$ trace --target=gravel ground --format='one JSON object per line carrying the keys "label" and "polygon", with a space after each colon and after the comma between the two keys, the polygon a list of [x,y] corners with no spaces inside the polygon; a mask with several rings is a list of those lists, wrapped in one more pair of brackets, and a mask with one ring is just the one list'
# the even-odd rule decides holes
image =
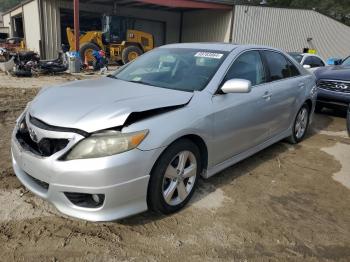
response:
{"label": "gravel ground", "polygon": [[116,222],[104,223],[91,223],[62,216],[49,204],[35,196],[22,187],[14,175],[10,160],[10,135],[16,118],[39,89],[37,87],[73,80],[78,77],[68,75],[22,79],[18,79],[0,74],[0,255],[0,261],[263,261],[350,261],[350,165],[350,141],[345,131],[345,119],[342,114],[334,112],[326,112],[315,117],[314,123],[305,141],[298,145],[294,146],[281,142],[234,166],[207,180],[201,180],[196,196],[187,208],[176,214],[165,217],[148,212]]}

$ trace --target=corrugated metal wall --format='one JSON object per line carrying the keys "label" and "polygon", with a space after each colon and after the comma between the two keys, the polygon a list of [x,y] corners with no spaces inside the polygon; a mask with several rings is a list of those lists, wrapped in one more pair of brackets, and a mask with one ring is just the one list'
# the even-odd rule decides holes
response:
{"label": "corrugated metal wall", "polygon": [[[317,12],[310,10],[289,9],[238,5],[235,7],[233,37],[232,35],[233,42],[241,44],[258,44],[267,45],[282,49],[286,51],[301,51],[306,47],[317,49],[319,55],[326,59],[330,57],[347,57],[350,53],[350,27]],[[312,38],[312,41],[308,42],[307,38]]]}
{"label": "corrugated metal wall", "polygon": [[182,42],[228,42],[230,39],[230,33],[231,23],[232,11],[213,10],[200,10],[196,11],[190,11],[184,12],[183,19],[183,29]]}
{"label": "corrugated metal wall", "polygon": [[59,1],[53,0],[42,0],[38,2],[40,3],[41,1],[42,21],[41,21],[43,40],[42,38],[43,43],[42,45],[44,53],[41,55],[47,59],[57,58],[58,54],[58,50],[60,50],[61,40],[60,16],[59,7]]}

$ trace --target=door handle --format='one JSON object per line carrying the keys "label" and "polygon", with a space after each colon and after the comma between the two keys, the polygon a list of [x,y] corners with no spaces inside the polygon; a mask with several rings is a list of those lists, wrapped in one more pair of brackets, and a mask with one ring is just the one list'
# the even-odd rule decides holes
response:
{"label": "door handle", "polygon": [[305,84],[303,83],[299,83],[298,87],[300,88],[304,88],[305,86]]}
{"label": "door handle", "polygon": [[265,92],[263,96],[261,97],[268,101],[269,100],[271,99],[272,94],[268,92]]}

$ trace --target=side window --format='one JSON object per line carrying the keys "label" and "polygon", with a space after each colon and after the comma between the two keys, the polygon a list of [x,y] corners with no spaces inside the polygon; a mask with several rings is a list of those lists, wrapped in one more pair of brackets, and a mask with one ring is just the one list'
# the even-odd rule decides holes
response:
{"label": "side window", "polygon": [[245,79],[251,81],[252,85],[258,85],[266,82],[265,70],[262,62],[261,57],[258,51],[248,51],[239,56],[234,62],[231,66],[227,74],[226,73],[225,81],[232,79]]}
{"label": "side window", "polygon": [[321,59],[317,57],[314,57],[314,63],[316,66],[314,67],[320,67],[325,66],[325,65]]}
{"label": "side window", "polygon": [[287,61],[290,72],[290,76],[293,77],[295,77],[300,75],[300,71],[299,70],[293,63],[288,60]]}
{"label": "side window", "polygon": [[279,53],[271,51],[263,51],[269,70],[270,74],[270,80],[273,81],[281,80],[287,78],[295,76],[300,74],[297,68],[283,55]]}

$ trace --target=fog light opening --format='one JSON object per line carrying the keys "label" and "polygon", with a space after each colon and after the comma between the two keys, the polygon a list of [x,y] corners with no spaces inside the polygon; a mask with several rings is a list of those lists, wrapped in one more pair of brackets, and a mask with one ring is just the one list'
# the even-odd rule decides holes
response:
{"label": "fog light opening", "polygon": [[104,202],[105,198],[105,195],[103,194],[96,194],[78,193],[68,192],[64,192],[65,196],[69,199],[70,202],[77,206],[87,208],[97,208],[102,206]]}
{"label": "fog light opening", "polygon": [[94,194],[92,196],[93,201],[97,204],[100,204],[101,200],[99,196],[100,195]]}

